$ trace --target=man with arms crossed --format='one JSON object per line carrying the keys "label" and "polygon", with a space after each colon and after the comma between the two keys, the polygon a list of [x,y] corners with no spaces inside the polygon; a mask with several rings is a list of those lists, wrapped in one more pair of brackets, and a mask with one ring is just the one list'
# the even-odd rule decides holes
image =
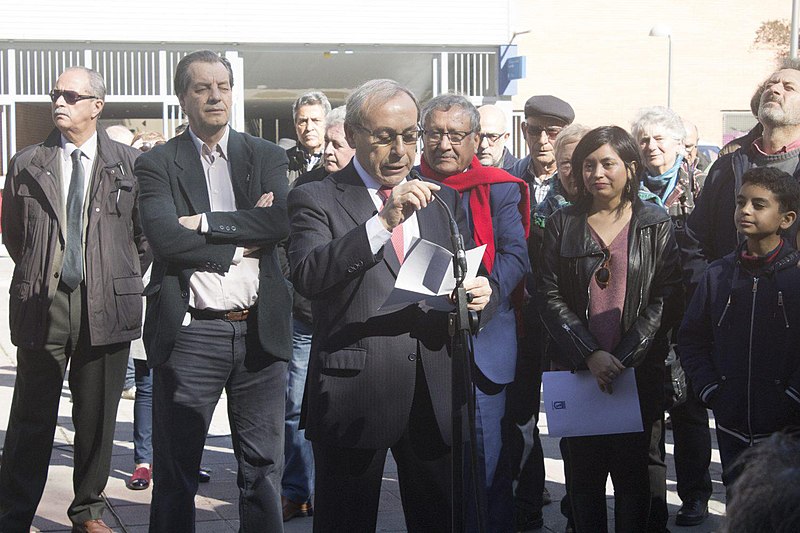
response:
{"label": "man with arms crossed", "polygon": [[232,130],[228,125],[232,102],[233,75],[229,61],[210,51],[196,51],[182,58],[175,71],[175,92],[189,120],[189,130],[139,157],[135,170],[142,187],[141,209],[145,233],[151,236],[156,259],[146,293],[148,300],[144,334],[149,366],[153,367],[154,487],[150,519],[150,532],[169,533],[194,531],[194,500],[205,437],[222,390],[226,390],[234,453],[238,462],[240,531],[282,531],[280,496],[285,395],[286,363],[291,353],[291,297],[280,268],[274,246],[289,234],[285,205],[287,189],[285,152],[272,143]]}

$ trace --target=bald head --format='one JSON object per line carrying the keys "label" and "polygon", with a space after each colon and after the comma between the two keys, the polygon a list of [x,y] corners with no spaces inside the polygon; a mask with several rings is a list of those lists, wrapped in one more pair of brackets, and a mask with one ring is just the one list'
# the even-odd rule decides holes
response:
{"label": "bald head", "polygon": [[476,154],[482,165],[487,166],[501,167],[503,162],[504,150],[505,144],[510,135],[507,130],[507,121],[505,113],[498,107],[494,105],[483,105],[478,110],[480,117],[480,122],[481,140]]}
{"label": "bald head", "polygon": [[682,118],[683,125],[686,132],[684,139],[684,145],[686,153],[685,158],[689,164],[693,164],[697,157],[697,146],[699,134],[696,125]]}

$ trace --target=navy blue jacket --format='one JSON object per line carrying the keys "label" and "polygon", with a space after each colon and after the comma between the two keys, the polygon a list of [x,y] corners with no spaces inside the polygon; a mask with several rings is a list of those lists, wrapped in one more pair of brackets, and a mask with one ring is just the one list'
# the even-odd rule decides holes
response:
{"label": "navy blue jacket", "polygon": [[678,338],[678,345],[681,363],[700,399],[714,411],[718,429],[751,444],[789,425],[800,424],[800,283],[799,253],[786,244],[774,262],[762,272],[753,274],[744,268],[739,258],[740,249],[711,264],[704,275],[685,314]]}
{"label": "navy blue jacket", "polygon": [[[493,289],[499,289],[497,312],[472,340],[476,365],[489,380],[497,384],[506,384],[513,381],[515,374],[517,353],[516,315],[511,296],[514,290],[530,269],[527,247],[520,211],[518,206],[521,198],[520,186],[516,183],[499,183],[491,185],[490,198],[495,247],[495,258],[491,275],[487,276],[493,283]],[[472,232],[474,227],[469,205],[470,190],[462,193],[461,204]]]}

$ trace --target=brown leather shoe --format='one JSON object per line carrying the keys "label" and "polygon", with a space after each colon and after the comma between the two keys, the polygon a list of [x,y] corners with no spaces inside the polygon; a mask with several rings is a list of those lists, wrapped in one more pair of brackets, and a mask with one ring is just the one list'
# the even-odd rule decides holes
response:
{"label": "brown leather shoe", "polygon": [[113,531],[110,527],[106,525],[102,519],[96,519],[87,521],[79,525],[73,525],[72,533],[113,533]]}
{"label": "brown leather shoe", "polygon": [[310,502],[297,503],[281,495],[283,519],[284,523],[296,517],[306,517],[313,516],[313,508]]}

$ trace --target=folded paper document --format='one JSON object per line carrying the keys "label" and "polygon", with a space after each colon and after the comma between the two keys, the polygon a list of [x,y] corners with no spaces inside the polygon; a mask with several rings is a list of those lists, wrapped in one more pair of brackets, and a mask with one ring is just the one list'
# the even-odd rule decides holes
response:
{"label": "folded paper document", "polygon": [[564,371],[543,372],[543,394],[549,435],[559,437],[583,436],[639,432],[643,429],[634,369],[628,367],[612,383],[613,394],[609,394],[601,391],[594,376],[587,370],[574,372]]}
{"label": "folded paper document", "polygon": [[[454,309],[446,297],[456,288],[452,264],[453,254],[444,247],[423,239],[415,239],[409,248],[399,272],[393,290],[379,309],[383,311],[412,303],[419,303],[430,308],[446,311]],[[466,252],[468,266],[465,280],[470,280],[476,277],[486,245],[482,245]]]}

